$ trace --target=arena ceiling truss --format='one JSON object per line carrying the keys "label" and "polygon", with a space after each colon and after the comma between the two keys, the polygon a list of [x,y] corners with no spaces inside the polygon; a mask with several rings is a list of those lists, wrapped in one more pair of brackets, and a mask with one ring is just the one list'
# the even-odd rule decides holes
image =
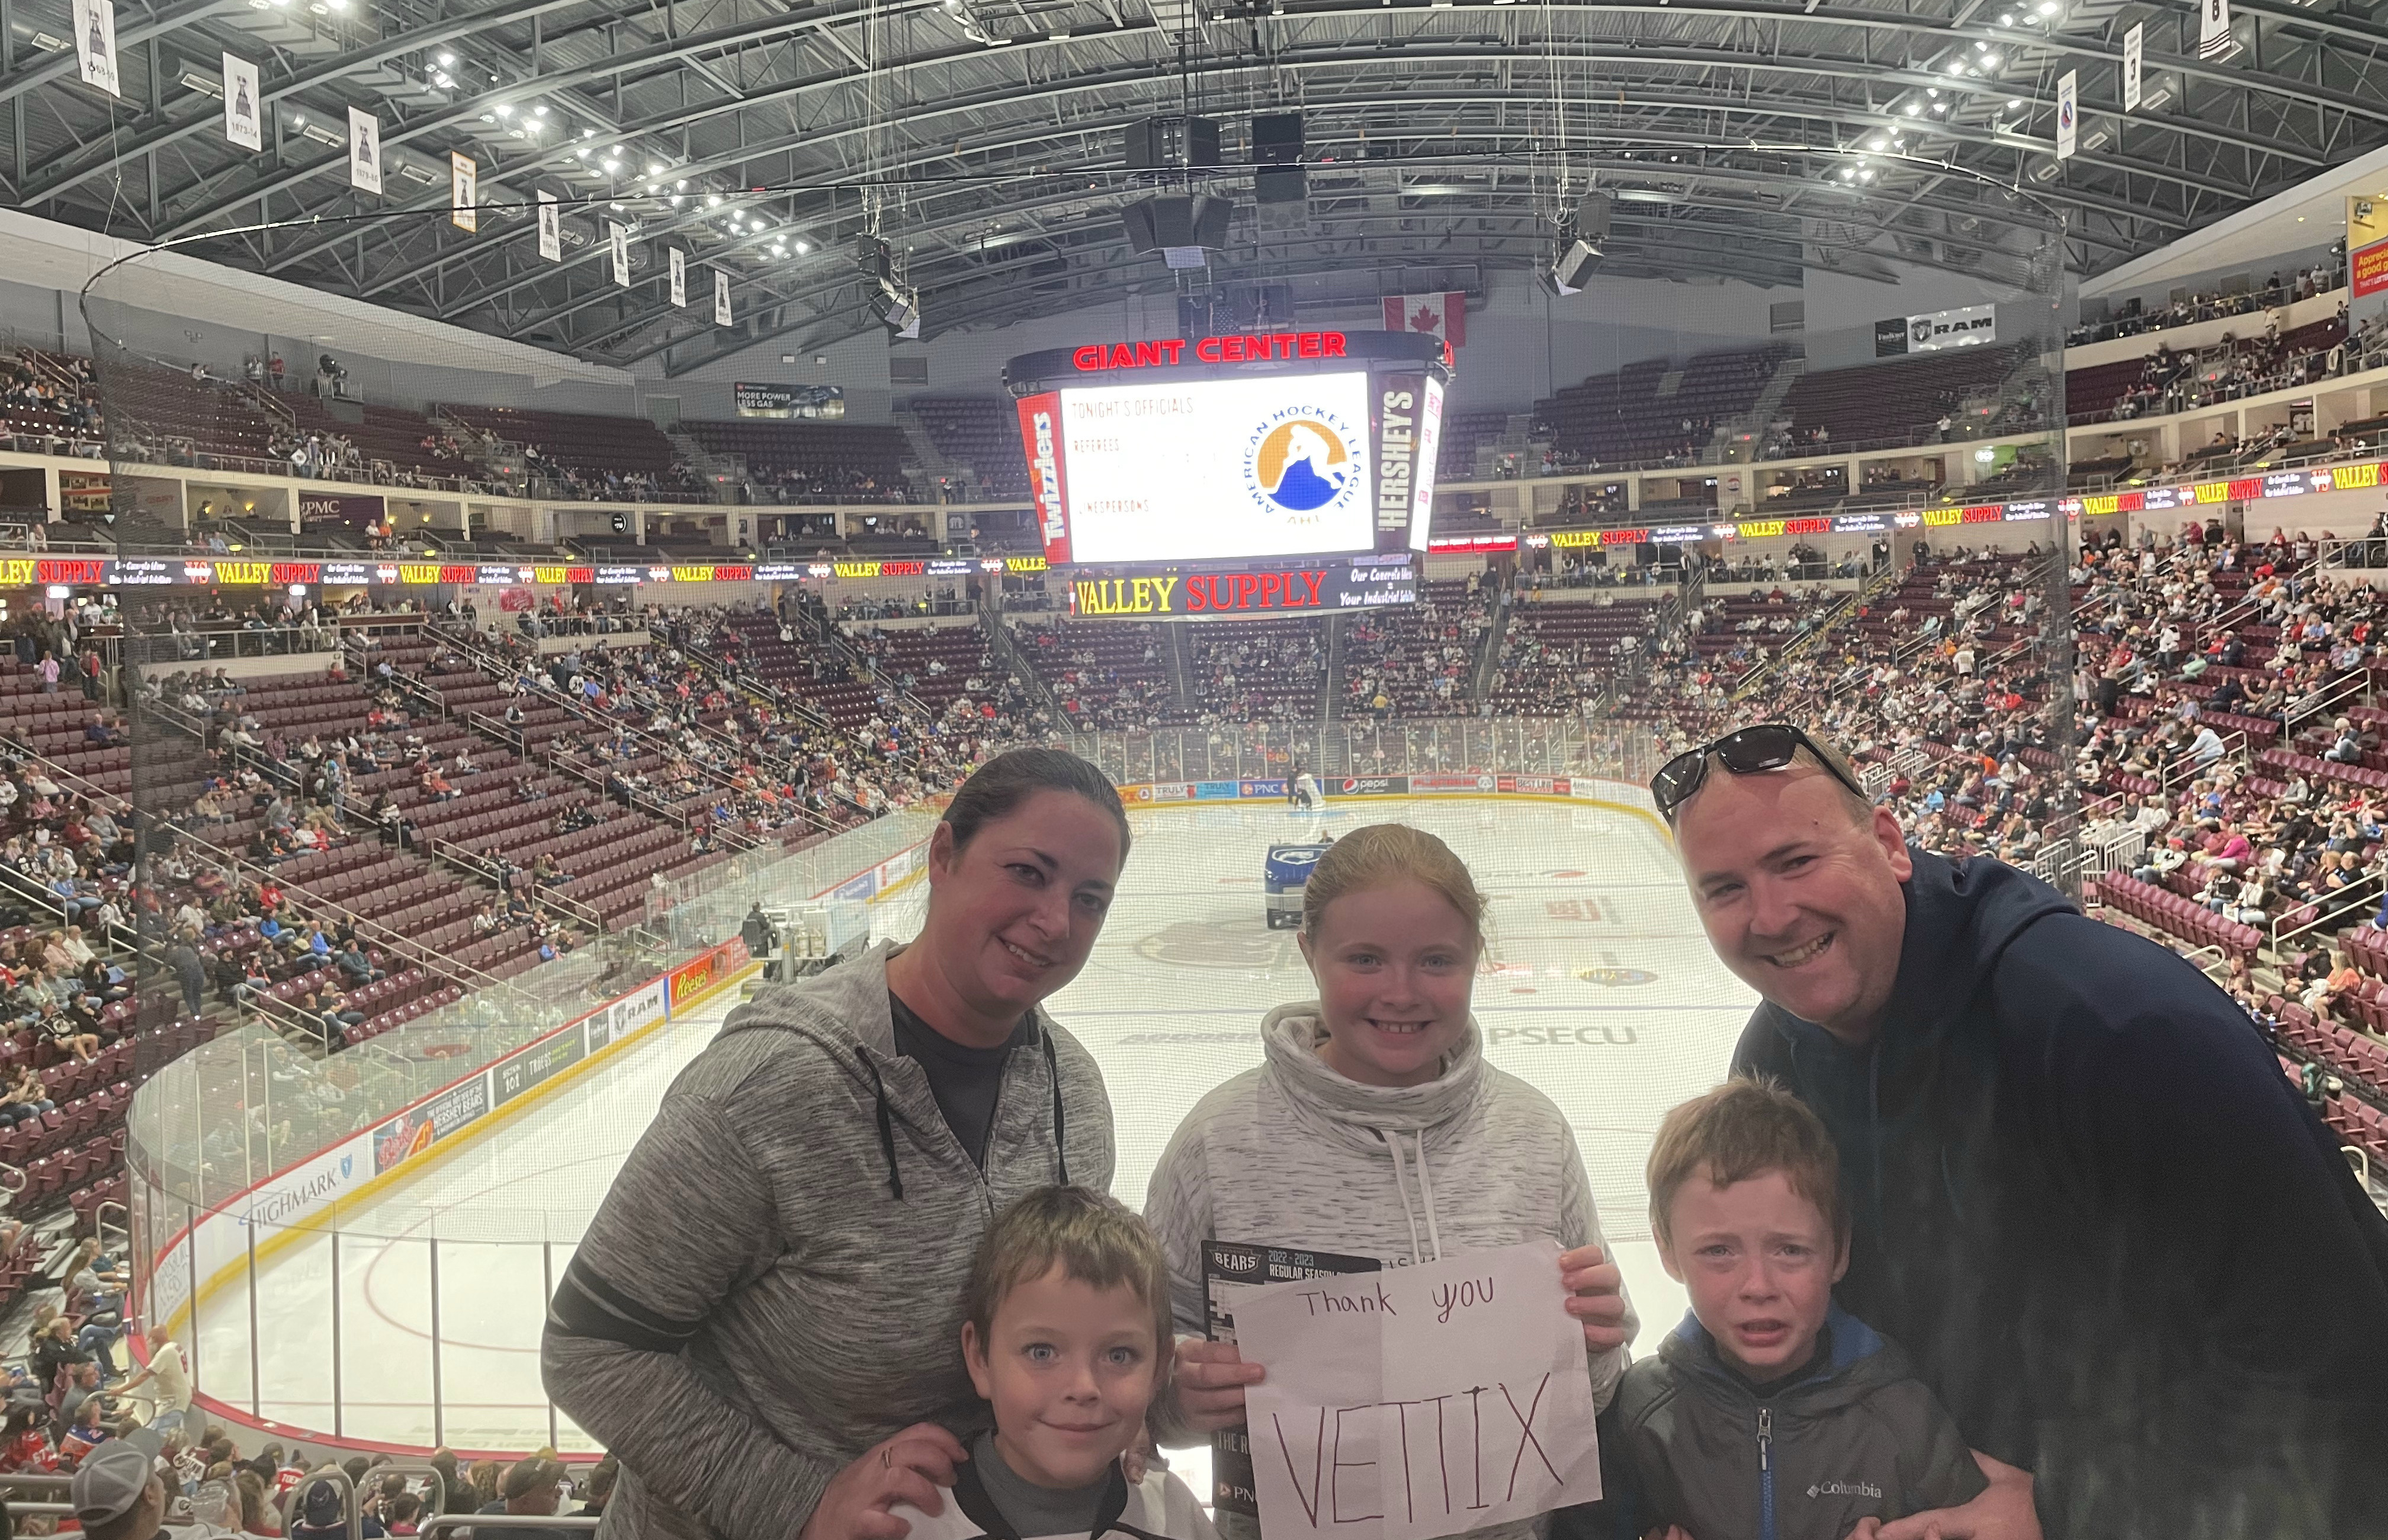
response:
{"label": "arena ceiling truss", "polygon": [[[1447,0],[910,0],[780,6],[760,0],[118,0],[119,98],[80,82],[68,0],[0,0],[6,192],[24,210],[193,254],[612,364],[654,360],[674,374],[767,340],[810,348],[876,327],[849,254],[870,198],[922,298],[928,333],[1065,312],[1127,293],[1272,284],[1313,299],[1480,285],[1484,273],[1543,261],[1571,199],[1595,185],[1616,199],[1606,273],[1794,286],[1810,267],[1882,277],[1919,265],[2013,282],[2054,211],[2073,271],[2096,274],[2388,142],[2388,30],[2365,6],[2238,0],[2229,57],[2200,57],[2194,8],[2078,0],[1665,0],[1611,5]],[[1248,165],[1187,174],[1124,172],[1124,132],[1139,119],[1188,112],[1221,121],[1228,162],[1249,162],[1251,113],[1303,112],[1308,201],[1261,218]],[[1117,211],[1132,197],[1185,186],[1238,201],[1231,246],[1190,281],[1127,249]],[[222,134],[222,54],[261,66],[264,148],[251,153]],[[350,189],[345,133],[350,106],[379,117],[385,193]],[[449,223],[451,150],[478,163],[479,230]],[[2145,99],[2127,116],[2119,100],[2124,32],[2145,23]],[[2053,158],[2057,79],[2080,78],[2079,152]],[[562,261],[540,259],[531,205],[543,190],[566,207]],[[612,282],[605,221],[633,228],[632,286]],[[662,277],[672,246],[688,254],[690,306],[670,308]],[[708,271],[730,273],[736,325],[712,325]]]}

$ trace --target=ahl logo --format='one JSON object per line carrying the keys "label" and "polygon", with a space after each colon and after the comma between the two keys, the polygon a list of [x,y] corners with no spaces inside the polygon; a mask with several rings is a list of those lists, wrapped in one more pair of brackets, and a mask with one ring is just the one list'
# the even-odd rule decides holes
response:
{"label": "ahl logo", "polygon": [[1659,975],[1647,970],[1617,966],[1596,966],[1578,971],[1577,976],[1580,980],[1610,987],[1645,985],[1657,982]]}
{"label": "ahl logo", "polygon": [[1248,494],[1262,511],[1279,515],[1290,526],[1313,526],[1359,495],[1359,478],[1351,446],[1357,440],[1353,431],[1335,413],[1311,406],[1289,406],[1269,414],[1249,437],[1244,454],[1244,479]]}
{"label": "ahl logo", "polygon": [[1823,1495],[1858,1496],[1874,1499],[1881,1498],[1882,1491],[1877,1485],[1861,1481],[1849,1482],[1829,1482],[1810,1484],[1806,1493],[1811,1498]]}

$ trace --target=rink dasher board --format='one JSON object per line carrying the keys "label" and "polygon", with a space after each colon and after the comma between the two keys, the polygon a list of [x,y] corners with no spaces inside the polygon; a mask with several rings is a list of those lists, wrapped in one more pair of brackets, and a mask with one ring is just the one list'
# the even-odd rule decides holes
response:
{"label": "rink dasher board", "polygon": [[[1635,783],[1591,776],[1520,776],[1491,773],[1325,777],[1320,783],[1321,809],[1332,809],[1338,803],[1423,799],[1442,802],[1477,801],[1530,801],[1613,811],[1639,820],[1671,845],[1672,834],[1649,801],[1646,789]],[[1130,812],[1189,809],[1215,810],[1226,806],[1247,806],[1286,796],[1284,781],[1248,780],[1244,781],[1130,783],[1118,787],[1123,803]],[[1315,816],[1315,810],[1287,808],[1288,817]],[[1342,790],[1347,780],[1360,782],[1360,789]]]}
{"label": "rink dasher board", "polygon": [[[359,1203],[424,1172],[443,1156],[652,1035],[676,1016],[698,1008],[756,970],[741,941],[733,939],[479,1068],[376,1124],[267,1178],[175,1230],[153,1254],[142,1313],[143,1335],[179,1336],[196,1295],[204,1300],[260,1262],[317,1233],[319,1217],[339,1205]],[[409,1124],[434,1131],[428,1139],[387,1143]],[[445,1129],[437,1121],[444,1110],[477,1105],[478,1111],[452,1114]],[[135,1348],[146,1363],[146,1343]]]}
{"label": "rink dasher board", "polygon": [[[264,1260],[313,1231],[308,1221],[332,1205],[360,1202],[427,1167],[435,1159],[603,1061],[759,969],[735,937],[418,1100],[391,1116],[269,1177],[174,1230],[152,1255],[139,1310],[145,1333],[176,1335],[196,1297],[206,1299],[255,1260]],[[817,899],[845,897],[874,903],[911,885],[925,870],[924,838],[812,895]],[[136,1357],[146,1362],[146,1348],[136,1342]]]}

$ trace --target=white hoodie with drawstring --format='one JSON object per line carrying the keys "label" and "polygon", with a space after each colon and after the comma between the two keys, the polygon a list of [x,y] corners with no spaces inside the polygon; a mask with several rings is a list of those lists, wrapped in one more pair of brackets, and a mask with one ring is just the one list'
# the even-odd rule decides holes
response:
{"label": "white hoodie with drawstring", "polygon": [[[1563,1114],[1540,1090],[1484,1062],[1481,1030],[1473,1018],[1436,1080],[1412,1088],[1378,1088],[1350,1080],[1320,1060],[1320,1006],[1308,1002],[1277,1008],[1262,1023],[1265,1062],[1202,1097],[1175,1130],[1150,1181],[1144,1211],[1168,1255],[1176,1329],[1185,1336],[1204,1334],[1203,1243],[1208,1240],[1376,1257],[1386,1266],[1407,1266],[1549,1237],[1565,1249],[1605,1242],[1581,1153]],[[1586,1357],[1596,1405],[1606,1408],[1630,1358],[1623,1347]],[[1173,1401],[1153,1406],[1150,1426],[1164,1445],[1197,1442]],[[1479,1540],[1527,1540],[1548,1531],[1544,1519],[1470,1532]],[[1258,1533],[1251,1521],[1222,1511],[1219,1533],[1232,1540]],[[1628,1300],[1628,1342],[1638,1323]]]}

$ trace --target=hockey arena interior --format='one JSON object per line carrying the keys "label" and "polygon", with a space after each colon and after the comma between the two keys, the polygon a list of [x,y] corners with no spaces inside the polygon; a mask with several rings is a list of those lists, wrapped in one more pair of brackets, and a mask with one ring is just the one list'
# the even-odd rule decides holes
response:
{"label": "hockey arena interior", "polygon": [[[1097,1065],[1111,1109],[1111,1195],[1140,1212],[1182,1122],[1264,1058],[1264,1016],[1315,997],[1304,884],[1352,831],[1400,822],[1447,845],[1488,900],[1469,999],[1483,1059],[1558,1109],[1649,1358],[1687,1312],[1645,1187],[1660,1119],[1724,1079],[1760,995],[1712,947],[1651,777],[1735,727],[1785,721],[1837,746],[1916,851],[2010,867],[2205,977],[2372,1205],[2388,1203],[2388,116],[2370,5],[1738,0],[1619,7],[1490,0],[697,1],[7,0],[0,4],[0,1357],[10,1379],[0,1487],[19,1533],[120,1526],[95,1471],[130,1442],[163,1473],[168,1534],[339,1534],[592,1530],[627,1471],[541,1372],[557,1293],[672,1085],[736,1012],[921,932],[938,822],[973,770],[1013,748],[1068,749],[1115,784],[1134,842],[1085,965],[1044,1006]],[[1208,1438],[1151,1451],[1211,1507]]]}

